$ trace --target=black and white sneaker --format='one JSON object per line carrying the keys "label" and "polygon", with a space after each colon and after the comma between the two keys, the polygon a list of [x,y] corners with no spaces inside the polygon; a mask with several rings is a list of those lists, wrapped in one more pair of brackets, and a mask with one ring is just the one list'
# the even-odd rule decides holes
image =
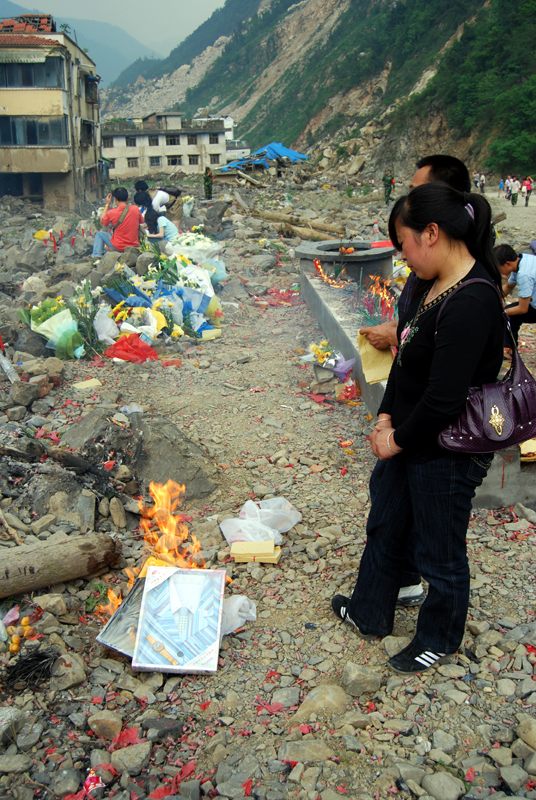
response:
{"label": "black and white sneaker", "polygon": [[398,596],[396,603],[397,607],[413,607],[420,606],[424,602],[425,596],[421,583],[414,585],[401,587]]}
{"label": "black and white sneaker", "polygon": [[419,673],[444,662],[447,657],[445,653],[438,653],[423,649],[413,641],[399,653],[389,659],[388,663],[395,672],[402,674],[412,674]]}
{"label": "black and white sneaker", "polygon": [[348,613],[348,605],[350,601],[348,597],[341,595],[336,595],[332,598],[331,605],[332,609],[339,619],[352,625],[359,636],[366,640],[372,640],[378,638],[378,637],[372,634],[366,634],[361,631],[358,626]]}

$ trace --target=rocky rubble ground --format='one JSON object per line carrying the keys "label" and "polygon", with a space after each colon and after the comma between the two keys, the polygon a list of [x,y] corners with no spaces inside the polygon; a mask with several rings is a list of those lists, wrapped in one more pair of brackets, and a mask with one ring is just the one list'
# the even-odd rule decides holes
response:
{"label": "rocky rubble ground", "polygon": [[[447,800],[512,796],[536,798],[536,625],[534,598],[535,513],[523,508],[474,512],[467,537],[472,577],[470,613],[463,645],[451,662],[409,679],[390,672],[386,659],[405,646],[414,629],[417,609],[398,610],[393,635],[379,642],[363,642],[333,616],[328,602],[334,593],[351,591],[364,542],[369,476],[374,460],[368,442],[372,419],[366,407],[314,402],[306,394],[314,373],[298,356],[323,335],[304,303],[286,305],[285,295],[270,294],[299,283],[294,239],[278,238],[277,227],[253,215],[254,206],[292,208],[368,232],[372,217],[386,218],[379,202],[352,205],[343,193],[309,185],[297,174],[297,182],[276,183],[267,191],[241,188],[233,206],[212,220],[222,240],[229,278],[222,290],[226,325],[221,339],[202,344],[186,338],[172,348],[181,366],[114,364],[106,360],[60,363],[41,349],[42,341],[14,323],[14,309],[41,294],[20,289],[20,277],[34,274],[45,284],[40,292],[57,291],[57,263],[47,250],[43,266],[34,271],[6,265],[10,249],[24,253],[24,232],[37,226],[28,217],[1,256],[12,294],[2,287],[3,329],[24,381],[11,389],[7,381],[0,382],[0,445],[5,449],[0,471],[1,548],[11,557],[22,543],[47,546],[93,530],[110,535],[122,545],[122,562],[95,574],[14,597],[23,612],[39,605],[45,613],[34,625],[38,638],[24,640],[19,654],[8,653],[8,642],[0,644],[2,662],[10,665],[40,647],[59,655],[52,677],[36,685],[1,683],[3,707],[0,712],[0,795],[18,800],[77,796],[92,766],[107,786],[93,795],[123,799],[165,796],[321,800],[346,796],[366,800],[397,795]],[[138,495],[146,495],[148,481],[175,467],[180,480],[186,449],[193,457],[181,511],[191,517],[190,530],[199,538],[207,568],[224,568],[231,579],[225,595],[244,594],[257,604],[257,620],[222,641],[218,672],[206,677],[133,672],[128,659],[94,640],[105,619],[94,611],[110,587],[126,595],[129,568],[141,566],[148,553],[139,529]],[[302,512],[303,520],[286,535],[279,565],[234,564],[218,526],[248,499],[285,496]],[[83,256],[71,256],[62,267],[63,292],[79,274],[103,275]],[[90,466],[78,469],[57,460],[56,439]],[[72,384],[96,377],[101,385],[80,390]],[[144,430],[146,454],[141,458],[138,430]],[[173,425],[164,441],[159,435],[166,424]],[[269,307],[263,311],[254,298],[262,297]],[[352,454],[340,445],[350,439]],[[132,402],[143,409],[129,414]]]}

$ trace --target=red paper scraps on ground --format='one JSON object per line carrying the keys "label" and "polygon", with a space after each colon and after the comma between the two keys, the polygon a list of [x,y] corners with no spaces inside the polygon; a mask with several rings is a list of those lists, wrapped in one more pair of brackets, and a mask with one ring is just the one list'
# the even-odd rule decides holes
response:
{"label": "red paper scraps on ground", "polygon": [[475,775],[473,766],[465,773],[465,779],[466,781],[471,783],[474,779],[474,775]]}
{"label": "red paper scraps on ground", "polygon": [[199,704],[199,708],[202,710],[204,710],[209,706],[211,701],[209,700],[202,704]]}
{"label": "red paper scraps on ground", "polygon": [[332,408],[331,404],[327,403],[326,400],[325,395],[316,394],[312,393],[305,393],[307,397],[308,397],[315,402],[327,408]]}
{"label": "red paper scraps on ground", "polygon": [[86,793],[85,789],[84,788],[77,792],[79,793],[66,795],[63,800],[84,800]]}
{"label": "red paper scraps on ground", "polygon": [[138,727],[131,727],[133,728],[126,729],[122,731],[113,739],[111,744],[108,748],[108,752],[113,752],[115,749],[124,747],[129,745],[142,743],[142,740],[138,739],[137,732],[138,734]]}
{"label": "red paper scraps on ground", "polygon": [[104,355],[109,358],[118,358],[135,363],[143,363],[149,360],[153,361],[159,359],[156,353],[151,347],[141,340],[138,334],[132,334],[127,337],[122,337],[105,351]]}
{"label": "red paper scraps on ground", "polygon": [[275,714],[280,712],[284,708],[282,703],[277,703],[268,704],[267,702],[260,699],[260,695],[257,696],[258,705],[255,707],[259,715],[262,711],[266,711],[270,714]]}
{"label": "red paper scraps on ground", "polygon": [[525,645],[525,647],[527,651],[527,653],[532,654],[536,654],[536,646],[532,645]]}
{"label": "red paper scraps on ground", "polygon": [[102,697],[98,696],[95,696],[91,698],[91,703],[94,704],[101,704],[103,701]]}
{"label": "red paper scraps on ground", "polygon": [[340,474],[342,476],[343,476],[347,474],[348,470],[346,466],[345,466],[341,469]]}
{"label": "red paper scraps on ground", "polygon": [[110,460],[104,463],[104,468],[107,470],[111,470],[115,466],[116,462],[115,460]]}
{"label": "red paper scraps on ground", "polygon": [[179,367],[183,364],[181,359],[169,359],[161,361],[162,367],[167,367],[174,366]]}
{"label": "red paper scraps on ground", "polygon": [[251,796],[252,792],[252,782],[251,778],[250,778],[246,780],[244,784],[242,784],[242,788],[244,789],[244,795],[247,797]]}
{"label": "red paper scraps on ground", "polygon": [[172,796],[173,790],[171,787],[167,787],[161,786],[156,789],[148,796],[149,800],[160,800],[165,797]]}
{"label": "red paper scraps on ground", "polygon": [[172,794],[177,794],[180,783],[194,773],[196,768],[196,762],[190,762],[182,767],[181,771],[174,776],[172,784]]}
{"label": "red paper scraps on ground", "polygon": [[266,299],[270,306],[286,305],[295,306],[304,302],[301,298],[299,292],[288,290],[287,291],[274,289],[268,289]]}

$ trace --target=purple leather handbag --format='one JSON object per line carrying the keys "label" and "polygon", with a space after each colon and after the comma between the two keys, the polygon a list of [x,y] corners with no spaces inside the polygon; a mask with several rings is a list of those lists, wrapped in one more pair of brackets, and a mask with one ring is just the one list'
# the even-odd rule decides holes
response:
{"label": "purple leather handbag", "polygon": [[[503,316],[506,320],[509,332],[512,338],[512,362],[509,370],[503,378],[493,383],[470,389],[466,406],[459,418],[439,434],[438,443],[443,449],[463,453],[477,453],[494,452],[525,441],[536,435],[536,381],[524,364],[518,352],[510,326],[508,315],[503,308]],[[494,287],[502,304],[502,299],[499,292],[494,285],[483,279],[471,279],[453,291],[442,304],[436,319],[436,336],[440,317],[446,303],[456,292],[472,283],[485,283]]]}

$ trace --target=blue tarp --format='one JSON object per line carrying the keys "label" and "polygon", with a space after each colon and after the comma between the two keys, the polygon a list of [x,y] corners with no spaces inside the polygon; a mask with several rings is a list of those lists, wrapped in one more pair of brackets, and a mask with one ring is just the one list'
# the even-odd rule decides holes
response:
{"label": "blue tarp", "polygon": [[[248,165],[262,164],[267,168],[269,168],[268,160],[274,161],[278,158],[287,159],[294,163],[308,159],[308,156],[302,154],[288,148],[279,143],[273,142],[260,148],[252,153],[251,156],[228,164],[223,167],[221,171],[227,171],[228,169],[244,167]],[[259,156],[259,158],[254,158],[254,156]]]}

